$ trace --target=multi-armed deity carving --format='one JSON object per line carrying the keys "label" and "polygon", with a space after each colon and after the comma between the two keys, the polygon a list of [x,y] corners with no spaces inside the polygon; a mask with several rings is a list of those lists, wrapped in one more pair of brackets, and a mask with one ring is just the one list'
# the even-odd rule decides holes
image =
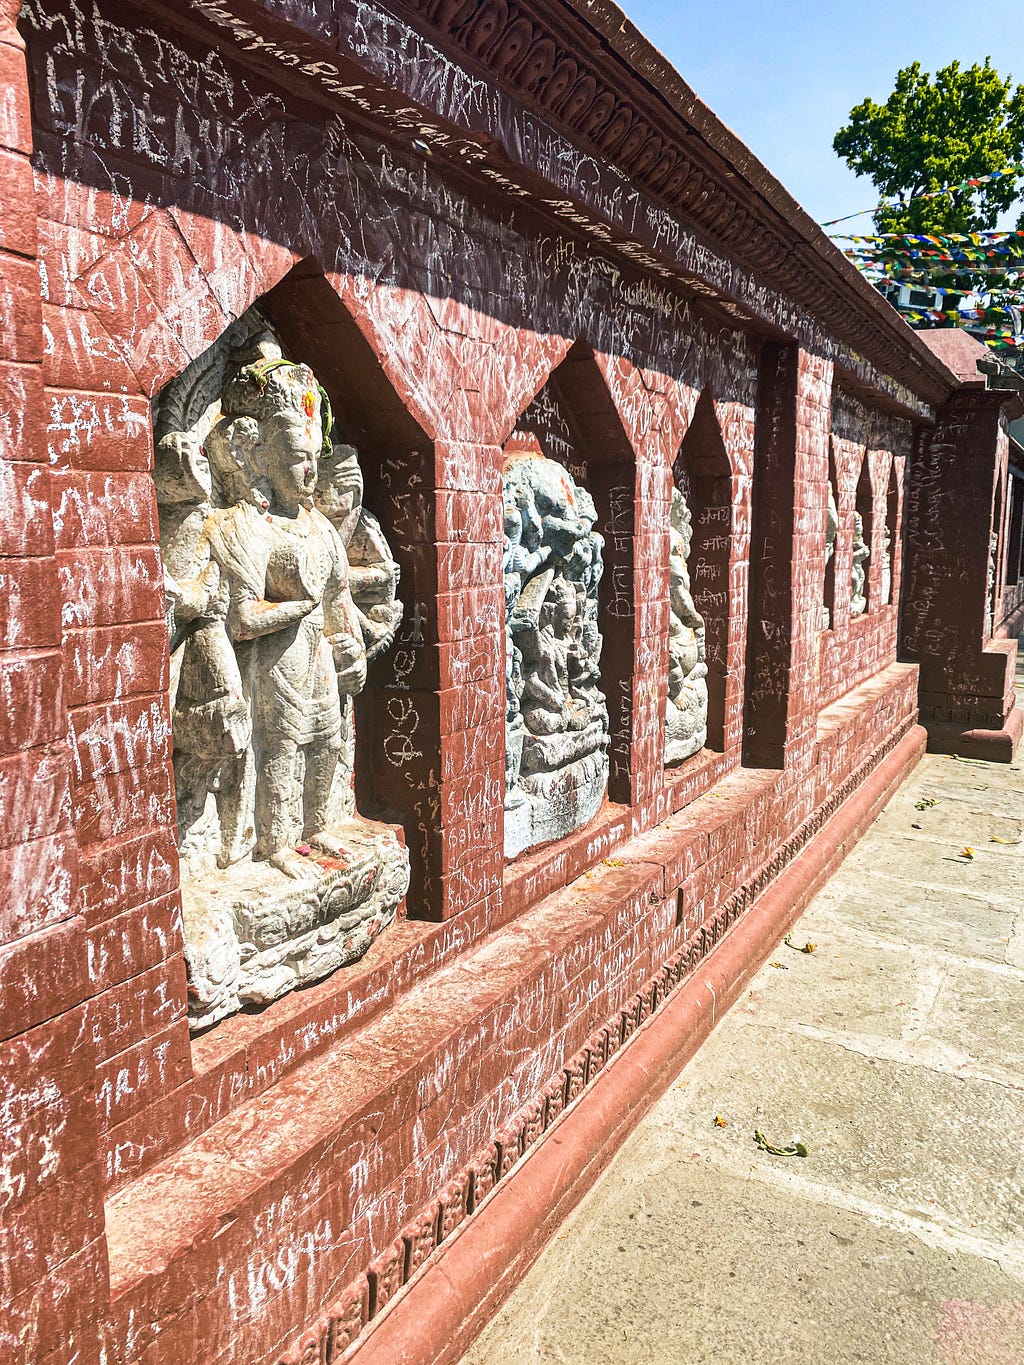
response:
{"label": "multi-armed deity carving", "polygon": [[677,763],[698,752],[707,741],[708,697],[704,619],[697,609],[691,593],[688,560],[692,539],[691,515],[682,492],[674,487],[671,501],[669,563],[670,585],[669,668],[665,734],[665,764]]}
{"label": "multi-armed deity carving", "polygon": [[365,686],[367,662],[390,645],[401,616],[397,567],[377,522],[362,507],[362,482],[354,449],[331,445],[331,405],[308,367],[285,360],[273,336],[250,314],[161,394],[154,405],[157,488],[172,660],[172,726],[191,1022],[200,1028],[250,1003],[265,1003],[358,957],[394,916],[408,883],[408,856],[391,830],[356,815],[353,794],[353,697]]}
{"label": "multi-armed deity carving", "polygon": [[504,468],[505,544],[503,566],[506,609],[506,746],[505,855],[512,858],[527,848],[561,836],[587,823],[599,809],[607,786],[609,730],[607,705],[599,686],[602,639],[597,622],[598,586],[601,575],[603,538],[595,530],[596,512],[592,498],[559,464],[533,451],[507,455]]}
{"label": "multi-armed deity carving", "polygon": [[862,514],[858,511],[854,515],[854,534],[852,550],[851,587],[850,617],[854,617],[864,613],[867,608],[866,562],[869,557],[870,551],[864,539],[864,527]]}
{"label": "multi-armed deity carving", "polygon": [[[833,557],[838,536],[839,518],[834,488],[830,479],[828,486],[828,492],[825,551],[824,561],[826,569]],[[827,630],[831,629],[831,609],[827,603],[823,603],[821,611],[821,630]]]}

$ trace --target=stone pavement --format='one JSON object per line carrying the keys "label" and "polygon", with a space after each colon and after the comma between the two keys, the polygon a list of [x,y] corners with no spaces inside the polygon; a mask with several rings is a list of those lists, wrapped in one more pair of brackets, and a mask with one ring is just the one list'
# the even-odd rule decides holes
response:
{"label": "stone pavement", "polygon": [[[807,955],[784,945],[630,1138],[465,1358],[464,1365],[554,1361],[575,1365],[748,1365],[847,1365],[1023,1365],[1024,1349],[1024,781],[1020,757],[1011,768],[929,755],[800,920],[791,941],[818,945]],[[799,1134],[808,1156],[776,1156],[757,1150],[754,1129],[779,1145]],[[958,856],[966,844],[976,851],[971,862]]]}

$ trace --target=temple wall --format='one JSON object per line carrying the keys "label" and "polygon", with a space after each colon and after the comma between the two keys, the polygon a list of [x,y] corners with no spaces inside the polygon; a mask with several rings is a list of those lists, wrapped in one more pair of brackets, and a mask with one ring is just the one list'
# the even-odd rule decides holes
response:
{"label": "temple wall", "polygon": [[[918,668],[900,648],[900,616],[923,678],[933,653],[925,554],[902,570],[909,538],[927,548],[933,495],[910,471],[931,403],[857,353],[799,304],[697,240],[682,249],[699,292],[552,206],[550,188],[569,163],[539,125],[521,119],[516,150],[551,179],[531,194],[424,154],[400,78],[388,127],[346,73],[346,115],[260,58],[242,66],[223,45],[172,32],[158,10],[32,0],[4,7],[0,51],[12,96],[0,112],[3,425],[4,718],[0,743],[2,1102],[12,1139],[2,1197],[10,1322],[0,1339],[11,1365],[327,1362],[342,1351],[603,1069],[787,869],[811,888],[832,821],[883,768],[888,789],[919,757]],[[339,439],[358,449],[366,500],[399,564],[403,623],[355,700],[354,804],[401,835],[412,877],[397,918],[354,965],[190,1035],[177,837],[165,585],[150,403],[253,305],[329,394]],[[606,569],[595,592],[607,726],[607,787],[592,820],[506,859],[506,458],[534,446],[592,498]],[[688,503],[688,603],[706,674],[706,742],[682,761],[665,763],[673,614],[672,494]],[[417,93],[462,120],[509,112],[498,88],[452,59],[454,74]],[[642,194],[627,178],[608,208],[675,250],[678,222],[642,213]],[[282,6],[260,53],[329,19],[329,6]],[[851,617],[857,515],[866,525],[866,609]],[[982,651],[984,588],[978,588],[971,647]],[[839,524],[827,559],[830,482]],[[747,301],[743,317],[718,297],[727,287]]]}
{"label": "temple wall", "polygon": [[[832,701],[897,658],[899,605],[902,580],[901,544],[906,470],[913,443],[913,427],[869,408],[840,388],[833,397],[829,475],[835,483],[839,524],[834,565],[828,566],[835,581],[830,604],[830,625],[821,635],[819,687],[824,701]],[[866,607],[854,617],[851,608],[855,513],[866,505],[870,510],[870,524],[864,540],[870,552],[866,562]],[[888,554],[888,586],[882,568]],[[887,550],[884,533],[888,531],[891,542]]]}

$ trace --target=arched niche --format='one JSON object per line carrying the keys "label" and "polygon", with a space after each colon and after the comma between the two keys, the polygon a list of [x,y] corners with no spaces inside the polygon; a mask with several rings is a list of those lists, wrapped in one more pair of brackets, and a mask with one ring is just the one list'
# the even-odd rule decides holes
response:
{"label": "arched niche", "polygon": [[825,571],[824,577],[822,627],[825,631],[834,628],[836,604],[836,572],[839,531],[840,524],[838,508],[838,480],[834,438],[829,438],[828,479],[826,506]]}
{"label": "arched niche", "polygon": [[1007,586],[1014,586],[1020,581],[1022,566],[1022,550],[1024,550],[1024,479],[1017,477],[1011,477],[1010,484],[1011,501],[1005,576],[1004,581]]}
{"label": "arched niche", "polygon": [[875,606],[871,596],[869,561],[872,551],[874,514],[870,462],[869,456],[865,450],[861,463],[856,490],[853,520],[851,578],[851,597],[850,616],[854,617],[863,614]]}
{"label": "arched niche", "polygon": [[267,1003],[358,958],[400,910],[412,869],[421,884],[429,852],[413,835],[430,813],[418,808],[430,782],[417,779],[415,759],[429,760],[437,737],[416,726],[395,734],[395,697],[402,717],[420,716],[416,687],[429,697],[432,684],[428,628],[417,605],[432,600],[432,445],[392,392],[376,358],[317,266],[303,261],[154,399],[155,473],[170,626],[172,719],[182,891],[193,1028],[205,1027],[243,1007]]}
{"label": "arched niche", "polygon": [[899,472],[896,459],[892,458],[890,462],[885,508],[884,538],[880,553],[882,558],[880,577],[880,605],[886,606],[894,603],[899,549],[899,523],[900,501]]}
{"label": "arched niche", "polygon": [[634,586],[636,472],[632,449],[589,345],[578,340],[524,411],[504,443],[506,680],[507,684],[505,850],[507,859],[584,827],[598,812],[606,795],[613,803],[628,804],[632,796],[633,686],[636,616]]}
{"label": "arched niche", "polygon": [[998,619],[998,609],[1001,593],[1000,562],[1004,552],[1006,535],[1004,526],[1006,497],[1004,477],[1001,470],[997,476],[993,504],[993,510],[987,559],[985,622],[985,639],[990,639]]}
{"label": "arched niche", "polygon": [[432,442],[401,401],[366,338],[315,262],[306,260],[295,267],[259,304],[294,357],[310,364],[330,396],[335,416],[336,438],[359,451],[367,505],[378,518],[400,568],[399,594],[405,609],[393,650],[379,656],[370,667],[367,687],[356,700],[356,727],[360,736],[355,765],[356,801],[369,815],[403,821],[411,854],[412,874],[408,904],[410,917],[431,916],[430,891],[440,854],[435,804],[437,739],[433,700],[439,681],[436,623],[437,565],[435,550],[434,453]]}
{"label": "arched niche", "polygon": [[690,515],[691,535],[687,566],[693,602],[703,621],[705,658],[707,670],[707,748],[724,753],[730,593],[729,589],[733,523],[733,494],[732,469],[710,388],[702,391],[673,466],[674,485],[684,499]]}

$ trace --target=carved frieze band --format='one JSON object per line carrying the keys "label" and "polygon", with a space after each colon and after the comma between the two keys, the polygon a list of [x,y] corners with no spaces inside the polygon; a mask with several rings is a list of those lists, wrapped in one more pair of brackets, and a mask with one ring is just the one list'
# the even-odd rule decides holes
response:
{"label": "carved frieze band", "polygon": [[766,223],[763,200],[746,207],[734,188],[738,177],[700,137],[691,136],[684,151],[682,138],[664,132],[667,111],[648,104],[639,88],[623,90],[623,81],[603,72],[599,63],[582,56],[583,43],[566,44],[535,8],[502,0],[407,0],[407,5],[467,57],[487,69],[492,78],[543,111],[585,145],[589,145],[640,184],[799,301],[859,349],[878,357],[894,376],[914,370],[917,384],[927,379],[907,348],[880,336],[883,324],[866,299],[858,309],[851,284],[837,289],[838,280],[808,243],[802,242],[784,221]]}
{"label": "carved frieze band", "polygon": [[592,1084],[615,1053],[697,968],[731,928],[915,726],[917,718],[912,714],[891,733],[768,860],[756,875],[728,896],[712,917],[625,1005],[599,1028],[535,1097],[523,1105],[453,1179],[405,1226],[397,1238],[384,1248],[286,1353],[279,1358],[277,1365],[335,1365],[367,1326],[469,1215],[473,1214],[496,1185],[567,1108]]}

